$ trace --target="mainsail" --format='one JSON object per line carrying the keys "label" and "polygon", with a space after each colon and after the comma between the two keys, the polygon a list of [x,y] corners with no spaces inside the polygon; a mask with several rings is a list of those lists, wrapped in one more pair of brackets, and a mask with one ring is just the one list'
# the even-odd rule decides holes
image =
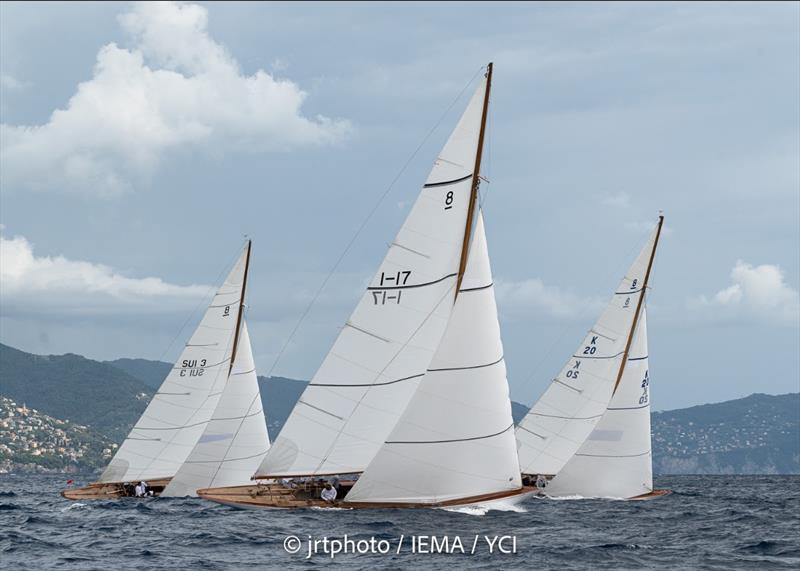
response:
{"label": "mainsail", "polygon": [[488,79],[484,77],[437,159],[417,200],[366,291],[312,380],[303,393],[259,469],[255,477],[316,475],[361,472],[382,445],[414,393],[432,358],[452,311],[464,244],[465,228],[469,229],[476,165],[488,91]]}
{"label": "mainsail", "polygon": [[196,444],[212,415],[228,378],[240,319],[248,266],[250,247],[249,242],[213,299],[197,328],[170,372],[100,478],[98,482],[114,482],[148,480],[170,477],[176,473]]}
{"label": "mainsail", "polygon": [[196,489],[217,486],[230,486],[248,483],[252,475],[260,464],[269,448],[269,438],[263,410],[249,335],[246,325],[243,321],[233,366],[222,394],[211,418],[189,456],[161,494],[163,496],[196,496]]}
{"label": "mainsail", "polygon": [[578,450],[603,416],[618,382],[624,358],[628,350],[637,315],[647,282],[661,227],[661,219],[658,225],[620,283],[607,307],[555,379],[517,427],[516,434],[519,448],[520,468],[523,474],[556,475]]}
{"label": "mainsail", "polygon": [[463,281],[445,332],[430,364],[407,408],[366,470],[346,497],[347,502],[435,503],[521,489],[521,484],[507,380],[483,220],[479,213]]}
{"label": "mainsail", "polygon": [[546,489],[547,494],[553,496],[577,495],[587,497],[633,498],[653,491],[650,421],[650,378],[649,374],[646,311],[643,307],[622,379],[602,418],[577,452],[558,473]]}

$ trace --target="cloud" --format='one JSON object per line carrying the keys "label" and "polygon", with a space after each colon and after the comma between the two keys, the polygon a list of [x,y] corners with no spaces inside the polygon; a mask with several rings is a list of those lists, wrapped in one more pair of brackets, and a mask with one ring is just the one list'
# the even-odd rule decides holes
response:
{"label": "cloud", "polygon": [[3,90],[18,90],[22,89],[26,87],[26,83],[21,81],[13,76],[3,72],[0,76],[0,88]]}
{"label": "cloud", "polygon": [[601,204],[613,208],[624,209],[631,206],[630,197],[626,192],[618,192],[614,194],[605,194],[601,196],[599,200]]}
{"label": "cloud", "polygon": [[137,3],[118,20],[133,42],[130,50],[111,43],[99,49],[92,79],[80,84],[64,109],[55,110],[44,125],[0,125],[0,157],[3,165],[1,182],[4,188],[16,187],[107,196],[130,191],[148,182],[168,151],[188,147],[218,153],[230,150],[253,152],[279,151],[303,145],[334,144],[349,132],[349,123],[320,116],[304,117],[301,108],[307,94],[291,81],[277,78],[262,70],[246,76],[233,56],[207,33],[208,11],[204,6],[166,2]]}
{"label": "cloud", "polygon": [[127,277],[107,266],[84,261],[70,260],[62,256],[35,256],[33,245],[23,236],[6,237],[0,234],[0,292],[4,313],[13,313],[16,307],[27,313],[45,310],[74,314],[84,311],[89,312],[129,309],[133,307],[137,311],[148,304],[163,311],[168,306],[176,307],[174,302],[183,302],[183,307],[190,306],[211,293],[210,286],[193,285],[183,286],[168,283],[157,277],[133,278]]}
{"label": "cloud", "polygon": [[789,325],[800,326],[800,294],[784,281],[784,274],[779,266],[768,264],[755,266],[738,260],[731,272],[731,285],[719,291],[710,298],[703,296],[690,301],[690,307],[712,309],[717,316],[730,318],[746,316],[754,319]]}
{"label": "cloud", "polygon": [[525,316],[533,314],[546,315],[562,319],[579,317],[591,311],[599,311],[607,301],[599,298],[585,298],[571,292],[561,290],[557,287],[545,285],[540,279],[536,278],[516,282],[506,281],[495,279],[495,290],[499,307],[504,314],[511,316]]}

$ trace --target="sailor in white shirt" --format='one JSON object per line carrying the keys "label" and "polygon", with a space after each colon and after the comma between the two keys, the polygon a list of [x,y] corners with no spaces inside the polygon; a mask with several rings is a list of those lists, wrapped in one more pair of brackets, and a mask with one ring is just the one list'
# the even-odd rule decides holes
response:
{"label": "sailor in white shirt", "polygon": [[135,488],[135,496],[138,497],[144,497],[146,492],[146,488],[144,482],[140,482]]}
{"label": "sailor in white shirt", "polygon": [[336,499],[337,495],[336,489],[332,487],[330,483],[326,483],[324,488],[321,492],[320,496],[322,500],[328,502],[332,503]]}

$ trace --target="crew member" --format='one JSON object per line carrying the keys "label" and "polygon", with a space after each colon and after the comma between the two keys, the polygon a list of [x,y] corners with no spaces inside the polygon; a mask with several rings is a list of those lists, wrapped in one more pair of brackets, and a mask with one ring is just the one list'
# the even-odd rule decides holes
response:
{"label": "crew member", "polygon": [[326,482],[324,487],[321,492],[320,496],[322,500],[329,503],[333,503],[337,496],[337,492],[335,488],[333,488],[329,482]]}

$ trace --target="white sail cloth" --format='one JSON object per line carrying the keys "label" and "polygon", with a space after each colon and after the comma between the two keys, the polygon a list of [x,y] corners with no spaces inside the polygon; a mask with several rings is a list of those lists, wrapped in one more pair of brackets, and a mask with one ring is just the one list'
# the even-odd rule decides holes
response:
{"label": "white sail cloth", "polygon": [[197,328],[170,372],[100,478],[99,482],[114,482],[158,479],[173,476],[186,459],[204,430],[213,413],[228,377],[234,337],[245,276],[248,245],[216,294]]}
{"label": "white sail cloth", "polygon": [[362,472],[383,443],[413,394],[429,363],[450,316],[461,253],[486,85],[484,78],[437,159],[422,191],[361,300],[344,326],[330,351],[299,400],[256,474],[263,477]]}
{"label": "white sail cloth", "polygon": [[612,395],[640,296],[642,295],[646,271],[655,246],[658,228],[656,228],[620,283],[609,304],[570,359],[516,428],[521,473],[556,475],[577,451],[603,416]]}
{"label": "white sail cloth", "polygon": [[646,317],[643,307],[622,379],[602,418],[582,446],[550,483],[546,489],[548,496],[568,496],[630,498],[651,492],[653,488],[652,473],[650,406],[650,385]]}
{"label": "white sail cloth", "polygon": [[462,285],[446,330],[428,368],[407,408],[374,458],[346,498],[346,502],[434,503],[520,489],[521,484],[506,373],[483,221],[479,214]]}
{"label": "white sail cloth", "polygon": [[196,496],[196,490],[200,488],[232,486],[248,484],[269,448],[269,439],[249,336],[246,325],[243,320],[233,367],[213,415],[191,453],[164,490],[161,496]]}

